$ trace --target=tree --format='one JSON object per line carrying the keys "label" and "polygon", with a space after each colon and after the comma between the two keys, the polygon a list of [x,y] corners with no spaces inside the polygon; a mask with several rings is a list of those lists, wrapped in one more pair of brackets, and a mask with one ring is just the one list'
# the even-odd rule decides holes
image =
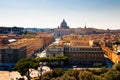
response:
{"label": "tree", "polygon": [[108,69],[104,67],[101,67],[103,68],[91,70],[91,72],[95,75],[100,75],[105,73],[110,69]]}
{"label": "tree", "polygon": [[62,62],[64,62],[64,64],[67,64],[69,60],[70,59],[66,56],[57,56],[56,59],[57,62],[58,60],[59,65],[62,65]]}
{"label": "tree", "polygon": [[[56,62],[60,64],[58,65],[62,65],[62,61],[64,64],[67,64],[69,59],[68,58],[67,56],[57,56],[55,57],[49,57],[37,58],[38,62],[49,62],[50,66],[49,64],[50,67],[51,63]],[[52,66],[53,68],[53,63]],[[56,65],[55,63],[54,65]]]}
{"label": "tree", "polygon": [[102,67],[100,70],[101,74],[102,74],[106,73],[109,69],[105,67]]}
{"label": "tree", "polygon": [[64,74],[64,70],[60,68],[57,68],[53,70],[52,73],[52,77],[54,77],[54,78],[62,76]]}
{"label": "tree", "polygon": [[95,78],[93,74],[91,72],[87,71],[81,71],[79,74],[79,79],[82,80],[95,80]]}
{"label": "tree", "polygon": [[26,75],[28,79],[29,80],[30,80],[30,73],[29,69],[32,68],[37,69],[39,65],[39,63],[36,59],[32,58],[27,58],[19,60],[14,68],[14,70],[18,70],[16,71],[20,72],[21,75]]}
{"label": "tree", "polygon": [[74,77],[78,80],[79,80],[79,76],[78,78],[79,74],[80,71],[79,70],[69,70],[65,72],[67,74],[72,77]]}
{"label": "tree", "polygon": [[45,72],[42,76],[42,80],[50,80],[52,77],[52,72],[50,70],[49,72]]}
{"label": "tree", "polygon": [[104,75],[104,79],[107,80],[120,80],[120,72],[116,70],[112,69],[111,69],[105,74]]}
{"label": "tree", "polygon": [[60,61],[64,61],[64,62],[68,61],[68,57],[66,56],[58,56],[54,57],[48,57],[38,58],[36,59],[40,62],[49,62]]}
{"label": "tree", "polygon": [[61,77],[64,73],[64,70],[60,68],[57,68],[55,69],[51,72],[47,72],[42,75],[42,80],[52,80],[50,79],[55,80],[56,80],[57,77]]}
{"label": "tree", "polygon": [[120,63],[116,63],[118,64],[113,64],[115,65],[111,68],[114,69],[120,71]]}
{"label": "tree", "polygon": [[64,74],[64,75],[55,79],[51,79],[54,80],[76,80],[76,78],[74,77],[72,77],[66,74]]}
{"label": "tree", "polygon": [[100,76],[98,76],[94,75],[94,80],[106,80],[99,75]]}

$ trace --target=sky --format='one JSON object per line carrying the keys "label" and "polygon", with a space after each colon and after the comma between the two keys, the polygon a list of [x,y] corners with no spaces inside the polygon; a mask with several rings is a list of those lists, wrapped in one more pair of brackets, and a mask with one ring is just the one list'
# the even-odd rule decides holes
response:
{"label": "sky", "polygon": [[64,18],[70,28],[84,27],[86,23],[87,28],[88,27],[92,27],[102,29],[108,29],[106,28],[113,29],[120,29],[120,0],[0,0],[0,26],[5,26],[9,27],[16,26],[21,27],[40,28],[57,28],[61,23]]}

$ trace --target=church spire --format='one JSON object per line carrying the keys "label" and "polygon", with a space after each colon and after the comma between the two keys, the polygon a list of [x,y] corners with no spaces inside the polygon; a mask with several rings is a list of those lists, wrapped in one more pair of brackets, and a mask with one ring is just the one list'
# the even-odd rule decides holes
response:
{"label": "church spire", "polygon": [[11,34],[13,34],[12,27],[10,33]]}
{"label": "church spire", "polygon": [[86,26],[86,22],[84,27],[86,30],[87,27]]}

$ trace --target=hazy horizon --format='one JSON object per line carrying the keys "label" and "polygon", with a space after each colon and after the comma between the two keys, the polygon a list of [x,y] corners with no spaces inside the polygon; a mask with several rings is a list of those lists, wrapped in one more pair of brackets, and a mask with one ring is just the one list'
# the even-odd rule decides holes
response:
{"label": "hazy horizon", "polygon": [[108,29],[106,28],[113,29],[120,29],[119,26],[120,28],[120,0],[0,0],[0,6],[1,4],[0,11],[0,26],[5,26],[9,27],[16,26],[20,27],[41,28],[56,28],[59,26],[63,19],[65,19],[67,23],[70,28],[84,27],[86,23],[87,27],[92,27],[102,29]]}

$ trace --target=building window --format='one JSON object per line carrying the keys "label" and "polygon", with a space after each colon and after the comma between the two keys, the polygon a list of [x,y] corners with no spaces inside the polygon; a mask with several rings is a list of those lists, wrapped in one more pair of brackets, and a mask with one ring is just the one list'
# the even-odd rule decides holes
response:
{"label": "building window", "polygon": [[80,47],[79,51],[83,50],[81,49]]}
{"label": "building window", "polygon": [[11,57],[11,54],[8,54],[8,57]]}
{"label": "building window", "polygon": [[53,57],[55,57],[55,54],[53,54]]}

